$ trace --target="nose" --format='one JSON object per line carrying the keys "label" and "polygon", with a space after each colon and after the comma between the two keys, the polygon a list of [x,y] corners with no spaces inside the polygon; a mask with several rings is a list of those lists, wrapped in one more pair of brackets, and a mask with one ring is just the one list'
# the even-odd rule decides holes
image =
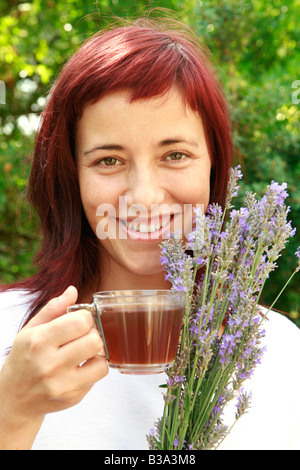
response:
{"label": "nose", "polygon": [[128,176],[127,188],[124,195],[127,197],[127,203],[129,207],[132,206],[141,205],[146,208],[150,213],[151,204],[160,204],[164,202],[165,192],[164,188],[162,186],[158,172],[146,165],[140,165],[131,170]]}

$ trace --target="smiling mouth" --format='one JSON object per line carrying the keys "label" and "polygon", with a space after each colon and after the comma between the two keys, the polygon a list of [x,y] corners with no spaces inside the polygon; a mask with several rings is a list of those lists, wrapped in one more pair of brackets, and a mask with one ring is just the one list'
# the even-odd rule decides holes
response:
{"label": "smiling mouth", "polygon": [[174,213],[173,215],[170,215],[159,218],[160,219],[155,222],[143,222],[136,219],[132,221],[128,222],[126,220],[118,219],[130,230],[139,233],[148,234],[156,232],[164,228],[171,222],[174,217]]}

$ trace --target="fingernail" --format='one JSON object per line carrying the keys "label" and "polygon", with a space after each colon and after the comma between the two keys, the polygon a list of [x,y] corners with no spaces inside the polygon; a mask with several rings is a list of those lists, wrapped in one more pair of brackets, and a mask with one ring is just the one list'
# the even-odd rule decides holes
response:
{"label": "fingernail", "polygon": [[69,286],[63,293],[60,297],[61,298],[65,298],[63,297],[67,296],[69,290],[71,286]]}

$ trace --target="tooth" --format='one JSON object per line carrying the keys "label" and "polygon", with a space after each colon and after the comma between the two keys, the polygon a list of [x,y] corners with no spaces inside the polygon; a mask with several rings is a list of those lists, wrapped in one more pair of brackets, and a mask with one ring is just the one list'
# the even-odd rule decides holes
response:
{"label": "tooth", "polygon": [[170,222],[170,218],[163,218],[162,222],[160,223],[150,223],[149,225],[145,223],[134,223],[134,221],[133,221],[129,223],[127,222],[126,224],[129,229],[144,233],[151,233],[164,227]]}
{"label": "tooth", "polygon": [[162,227],[164,227],[169,223],[170,219],[164,219],[162,222]]}
{"label": "tooth", "polygon": [[148,228],[147,224],[141,223],[140,226],[140,232],[144,233],[148,232]]}
{"label": "tooth", "polygon": [[127,227],[132,230],[139,231],[139,227],[138,223],[130,222],[131,223],[127,223]]}

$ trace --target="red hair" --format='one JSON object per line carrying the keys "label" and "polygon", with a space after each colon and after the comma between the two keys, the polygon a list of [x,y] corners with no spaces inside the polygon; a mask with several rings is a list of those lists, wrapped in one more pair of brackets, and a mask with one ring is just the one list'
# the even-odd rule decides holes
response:
{"label": "red hair", "polygon": [[17,285],[35,295],[31,305],[29,318],[33,316],[52,298],[60,294],[70,285],[76,286],[80,297],[86,287],[95,288],[95,277],[99,276],[98,249],[98,240],[90,228],[82,209],[74,155],[74,145],[77,123],[86,105],[96,101],[108,92],[120,88],[132,89],[132,100],[149,98],[166,93],[175,85],[181,92],[185,103],[201,115],[212,163],[211,182],[211,202],[217,202],[223,205],[225,201],[229,170],[232,165],[234,151],[227,103],[223,95],[220,84],[208,58],[209,54],[193,35],[186,30],[180,31],[178,23],[166,26],[159,21],[139,20],[134,23],[99,32],[84,43],[65,65],[51,91],[48,102],[42,114],[41,127],[36,137],[34,157],[28,188],[29,200],[40,217],[43,239],[41,248],[36,257],[38,273]]}

